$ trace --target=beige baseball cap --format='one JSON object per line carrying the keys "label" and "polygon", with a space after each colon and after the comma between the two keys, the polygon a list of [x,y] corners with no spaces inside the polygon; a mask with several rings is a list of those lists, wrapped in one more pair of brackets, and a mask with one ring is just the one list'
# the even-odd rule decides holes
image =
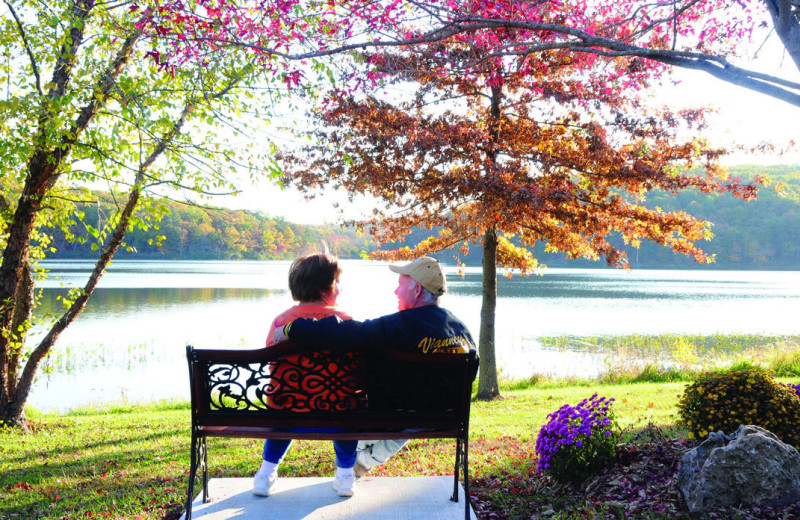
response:
{"label": "beige baseball cap", "polygon": [[435,295],[441,295],[445,293],[447,289],[445,276],[438,261],[431,257],[423,256],[406,265],[398,266],[389,266],[391,271],[404,275],[408,275],[424,288]]}

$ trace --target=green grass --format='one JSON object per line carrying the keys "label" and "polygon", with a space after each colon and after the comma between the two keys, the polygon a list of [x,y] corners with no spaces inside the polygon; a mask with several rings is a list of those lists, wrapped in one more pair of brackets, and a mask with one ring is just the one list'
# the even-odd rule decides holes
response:
{"label": "green grass", "polygon": [[[189,411],[187,403],[167,402],[140,406],[125,405],[85,408],[62,415],[28,412],[34,431],[28,434],[12,429],[0,430],[0,519],[51,519],[95,517],[144,520],[169,518],[178,511],[188,485],[189,445]],[[536,436],[547,415],[566,403],[574,403],[596,392],[617,398],[617,414],[623,427],[635,427],[651,421],[672,428],[677,400],[684,385],[680,383],[657,384],[646,383],[634,385],[575,386],[514,388],[503,386],[504,399],[491,402],[474,402],[471,422],[471,471],[477,477],[500,473],[527,473],[535,469],[534,447]],[[409,453],[395,458],[377,471],[377,475],[424,475],[451,474],[454,451],[453,441],[422,441],[413,441],[407,449]],[[250,477],[260,461],[261,442],[253,439],[209,439],[209,464],[212,477]],[[335,469],[330,442],[299,441],[290,451],[281,469],[282,476],[331,476]]]}
{"label": "green grass", "polygon": [[[172,401],[141,406],[124,404],[84,408],[61,415],[27,411],[34,428],[30,435],[14,429],[0,429],[0,520],[103,518],[136,520],[177,519],[188,485],[190,418],[188,403]],[[800,337],[754,339],[748,336],[622,336],[579,340],[628,354],[628,361],[643,351],[680,352],[690,360],[693,353],[720,352],[722,363],[674,364],[666,368],[656,363],[640,365],[627,361],[598,379],[553,379],[536,375],[527,380],[502,382],[503,400],[473,403],[470,436],[470,468],[475,479],[513,479],[536,471],[535,439],[548,414],[567,403],[574,404],[594,393],[615,398],[616,417],[625,431],[623,441],[629,440],[634,432],[651,423],[662,427],[670,437],[685,437],[689,433],[676,425],[676,405],[684,387],[703,367],[722,371],[725,367],[764,366],[793,384],[800,380]],[[421,440],[410,443],[406,453],[374,471],[377,476],[441,475],[452,473],[454,442]],[[210,439],[208,443],[210,477],[251,477],[259,464],[262,442],[254,439]],[[286,476],[332,476],[335,468],[331,443],[300,441],[292,448],[280,470]],[[569,337],[552,339],[551,348],[568,348]],[[634,351],[624,345],[643,344]],[[734,341],[741,341],[744,347],[733,347]],[[546,497],[557,504],[559,496]]]}

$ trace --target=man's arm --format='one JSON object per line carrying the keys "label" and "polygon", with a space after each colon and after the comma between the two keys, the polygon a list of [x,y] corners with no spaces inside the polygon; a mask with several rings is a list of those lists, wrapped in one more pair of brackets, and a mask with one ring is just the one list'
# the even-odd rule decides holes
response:
{"label": "man's arm", "polygon": [[343,321],[336,316],[332,316],[317,320],[302,318],[295,320],[281,329],[277,329],[274,337],[277,342],[287,339],[302,344],[320,344],[320,343],[341,345],[356,349],[385,343],[391,332],[388,320],[384,317],[373,320],[360,321],[352,320]]}

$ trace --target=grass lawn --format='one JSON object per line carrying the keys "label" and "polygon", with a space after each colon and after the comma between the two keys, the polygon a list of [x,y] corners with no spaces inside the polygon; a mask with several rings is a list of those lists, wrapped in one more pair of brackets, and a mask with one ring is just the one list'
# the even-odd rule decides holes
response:
{"label": "grass lawn", "polygon": [[[189,411],[187,403],[164,403],[144,406],[124,406],[80,410],[64,415],[29,413],[34,426],[31,435],[8,429],[0,430],[0,520],[103,518],[141,520],[179,517],[187,488],[189,460]],[[479,479],[499,475],[528,475],[536,470],[535,438],[547,415],[566,403],[573,404],[595,393],[616,398],[615,408],[621,427],[634,429],[652,422],[670,429],[675,436],[684,436],[684,431],[674,429],[675,407],[685,383],[642,383],[617,385],[537,386],[514,385],[503,388],[504,399],[492,402],[474,402],[471,420],[470,466],[473,477]],[[405,452],[374,472],[378,476],[452,475],[453,441],[412,441]],[[209,462],[211,477],[251,477],[260,462],[261,441],[237,439],[209,439]],[[280,473],[289,476],[333,476],[334,468],[333,450],[329,442],[298,441],[289,452]]]}

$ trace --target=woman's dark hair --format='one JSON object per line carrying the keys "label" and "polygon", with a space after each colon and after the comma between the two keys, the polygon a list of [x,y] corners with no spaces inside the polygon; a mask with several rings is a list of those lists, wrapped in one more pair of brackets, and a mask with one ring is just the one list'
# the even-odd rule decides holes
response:
{"label": "woman's dark hair", "polygon": [[289,271],[289,288],[294,300],[302,302],[308,302],[320,300],[323,293],[328,292],[341,272],[337,258],[329,254],[315,254],[301,257],[295,260],[292,264]]}

